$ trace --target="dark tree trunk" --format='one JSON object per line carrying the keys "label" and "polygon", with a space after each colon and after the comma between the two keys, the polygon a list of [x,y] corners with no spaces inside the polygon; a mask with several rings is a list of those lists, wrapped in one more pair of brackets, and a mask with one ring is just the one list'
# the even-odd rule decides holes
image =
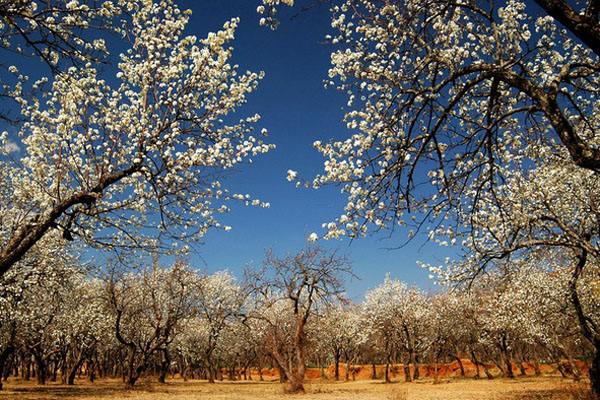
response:
{"label": "dark tree trunk", "polygon": [[68,375],[67,384],[70,385],[74,385],[75,378],[77,374],[77,373],[84,361],[84,360],[85,359],[81,358],[72,366]]}
{"label": "dark tree trunk", "polygon": [[390,375],[390,362],[389,355],[386,361],[384,376],[384,379],[386,383],[390,383],[391,382]]}
{"label": "dark tree trunk", "polygon": [[279,382],[281,383],[285,383],[287,378],[283,369],[279,364],[278,366],[279,378]]}
{"label": "dark tree trunk", "polygon": [[372,380],[376,380],[377,379],[377,375],[376,364],[374,363],[372,363],[372,371],[371,378]]}
{"label": "dark tree trunk", "polygon": [[3,388],[2,378],[3,379],[5,375],[5,366],[8,359],[13,352],[15,347],[11,346],[7,346],[0,354],[0,392]]}
{"label": "dark tree trunk", "polygon": [[536,377],[541,375],[541,371],[539,363],[537,359],[534,359],[533,362],[532,362]]}
{"label": "dark tree trunk", "polygon": [[169,353],[167,349],[163,349],[162,354],[159,376],[158,381],[163,384],[166,382],[166,377],[168,373],[171,362],[170,354]]}
{"label": "dark tree trunk", "polygon": [[464,378],[466,376],[464,366],[461,359],[458,355],[454,355],[453,357],[454,357],[458,364],[460,371],[461,377],[463,377]]}
{"label": "dark tree trunk", "polygon": [[416,354],[414,358],[414,365],[413,378],[414,380],[418,380],[420,377],[420,371],[419,366],[420,358],[418,354]]}
{"label": "dark tree trunk", "polygon": [[36,364],[36,369],[37,369],[36,373],[37,383],[41,385],[45,385],[46,384],[47,376],[47,366],[44,359],[41,355],[34,354],[34,356]]}
{"label": "dark tree trunk", "polygon": [[349,380],[351,365],[350,361],[347,357],[346,359],[345,376],[345,381],[349,381]]}
{"label": "dark tree trunk", "polygon": [[294,394],[299,393],[303,393],[305,390],[303,385],[304,381],[304,375],[296,374],[291,374],[287,383],[284,389],[285,393]]}
{"label": "dark tree trunk", "polygon": [[592,392],[596,397],[596,398],[600,399],[600,342],[596,342],[595,351],[589,371],[589,375],[591,386]]}
{"label": "dark tree trunk", "polygon": [[405,382],[411,382],[412,380],[410,370],[410,355],[411,354],[407,355],[403,361],[403,369],[405,377]]}
{"label": "dark tree trunk", "polygon": [[336,349],[334,356],[335,372],[335,380],[338,381],[339,381],[340,376],[339,369],[341,355],[339,349]]}
{"label": "dark tree trunk", "polygon": [[523,361],[519,363],[520,375],[522,376],[526,376],[526,368],[524,363]]}
{"label": "dark tree trunk", "polygon": [[567,376],[565,369],[563,365],[562,361],[559,360],[557,364],[557,369],[561,375],[562,378],[566,378]]}
{"label": "dark tree trunk", "polygon": [[210,365],[208,365],[206,369],[207,369],[208,378],[208,382],[212,384],[213,383],[215,383],[216,373],[216,369],[214,366]]}
{"label": "dark tree trunk", "polygon": [[514,371],[513,373],[512,367],[512,363],[509,356],[507,354],[504,358],[504,359],[506,366],[507,377],[512,379],[515,378]]}
{"label": "dark tree trunk", "polygon": [[475,366],[476,370],[476,373],[474,377],[475,379],[479,379],[480,377],[480,369],[479,362],[475,355],[474,351],[471,351],[471,360]]}

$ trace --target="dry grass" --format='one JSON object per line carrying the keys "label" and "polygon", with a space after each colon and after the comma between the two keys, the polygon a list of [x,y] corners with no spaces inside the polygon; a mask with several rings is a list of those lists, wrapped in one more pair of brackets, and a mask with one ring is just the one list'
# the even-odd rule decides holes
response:
{"label": "dry grass", "polygon": [[523,378],[512,380],[500,379],[492,380],[454,379],[436,385],[427,380],[411,383],[384,384],[372,381],[340,382],[316,382],[306,385],[306,395],[282,395],[282,387],[278,383],[240,382],[223,382],[210,385],[203,381],[185,381],[175,380],[163,385],[143,382],[133,390],[126,390],[120,381],[99,381],[93,384],[82,382],[70,387],[53,383],[43,387],[28,383],[9,381],[4,391],[0,393],[0,398],[9,400],[56,400],[60,399],[75,400],[131,399],[142,400],[185,400],[200,399],[223,400],[268,400],[296,398],[306,400],[472,400],[586,400],[590,399],[585,383],[579,384],[553,377]]}

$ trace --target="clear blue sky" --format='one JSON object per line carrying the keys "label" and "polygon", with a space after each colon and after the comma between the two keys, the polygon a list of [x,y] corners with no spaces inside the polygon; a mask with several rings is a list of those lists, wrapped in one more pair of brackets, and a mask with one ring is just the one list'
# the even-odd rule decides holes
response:
{"label": "clear blue sky", "polygon": [[[334,90],[322,87],[327,73],[331,48],[323,42],[325,35],[330,32],[328,8],[324,5],[290,20],[294,12],[283,9],[281,15],[282,24],[276,32],[258,26],[257,1],[241,0],[187,0],[179,2],[183,7],[193,9],[193,14],[188,32],[200,37],[221,27],[224,21],[236,16],[242,19],[234,44],[234,60],[242,70],[264,71],[266,75],[258,90],[250,96],[248,104],[240,111],[247,114],[258,112],[263,116],[262,125],[271,131],[269,140],[278,147],[272,153],[256,158],[253,164],[225,180],[229,187],[240,193],[248,193],[271,203],[271,209],[237,206],[223,220],[234,228],[228,232],[212,232],[207,235],[205,244],[199,248],[199,254],[190,256],[190,262],[196,266],[211,271],[226,269],[238,274],[247,264],[260,265],[266,248],[273,248],[277,254],[293,253],[305,246],[307,235],[314,231],[321,233],[321,223],[335,218],[343,210],[344,198],[336,187],[316,190],[297,189],[285,179],[287,169],[297,170],[304,177],[310,178],[322,168],[323,158],[311,147],[314,141],[345,137],[348,133],[341,121],[344,98]],[[379,284],[388,272],[395,277],[429,290],[434,287],[427,277],[427,272],[418,267],[416,260],[440,263],[449,251],[419,237],[407,246],[398,250],[386,250],[391,247],[396,247],[406,239],[406,231],[399,230],[390,238],[386,233],[354,241],[329,241],[321,244],[327,247],[336,248],[352,260],[356,273],[362,280],[348,283],[349,294],[356,299],[361,298],[365,290]]]}
{"label": "clear blue sky", "polygon": [[[239,276],[246,266],[261,264],[266,249],[272,248],[277,254],[295,253],[306,245],[306,238],[312,232],[322,233],[321,224],[337,217],[344,208],[344,197],[336,187],[315,190],[299,189],[285,179],[287,169],[297,170],[303,178],[311,178],[322,170],[323,158],[312,146],[313,141],[347,137],[349,133],[341,122],[345,97],[333,89],[324,89],[323,82],[328,72],[331,47],[323,42],[325,35],[331,33],[328,6],[324,4],[297,16],[298,9],[281,8],[281,25],[276,32],[258,25],[259,17],[255,10],[260,0],[179,0],[180,7],[194,10],[187,32],[202,38],[209,32],[221,29],[224,22],[234,17],[240,17],[241,21],[234,43],[234,62],[240,65],[240,70],[265,71],[265,77],[257,91],[250,96],[247,105],[239,110],[241,117],[259,112],[263,117],[259,128],[266,127],[270,133],[268,140],[277,146],[276,150],[255,158],[253,164],[244,167],[221,181],[234,192],[247,193],[271,203],[269,210],[233,204],[231,213],[222,218],[222,222],[233,227],[230,232],[212,231],[205,237],[205,241],[189,259],[191,265],[209,272],[227,269]],[[406,231],[400,229],[390,237],[389,232],[351,242],[347,240],[320,242],[324,247],[335,249],[352,259],[356,275],[361,279],[348,282],[348,292],[352,298],[360,300],[366,290],[382,282],[386,273],[427,290],[435,289],[426,272],[417,266],[417,260],[439,264],[453,251],[427,242],[424,236],[419,236],[401,250],[387,250],[398,246],[406,240]],[[27,60],[15,59],[20,69],[35,78],[45,72]],[[105,255],[93,252],[100,264]],[[16,127],[5,127],[14,135]]]}

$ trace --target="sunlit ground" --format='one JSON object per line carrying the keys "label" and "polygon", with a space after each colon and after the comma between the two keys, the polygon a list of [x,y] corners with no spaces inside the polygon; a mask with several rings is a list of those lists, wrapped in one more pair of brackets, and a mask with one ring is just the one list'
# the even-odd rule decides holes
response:
{"label": "sunlit ground", "polygon": [[378,381],[334,382],[326,382],[314,381],[306,385],[306,395],[282,395],[282,387],[279,383],[250,381],[238,382],[219,382],[211,385],[204,381],[192,381],[172,380],[165,384],[156,384],[150,381],[142,382],[134,390],[127,390],[120,380],[100,380],[92,384],[83,380],[71,387],[55,383],[39,386],[33,383],[10,380],[5,384],[5,390],[0,393],[0,399],[20,399],[39,400],[68,399],[72,400],[95,399],[138,399],[142,400],[235,399],[257,399],[264,400],[290,398],[313,400],[433,400],[441,399],[448,400],[560,400],[564,399],[587,400],[587,382],[575,383],[570,380],[556,377],[505,379],[448,379],[437,384],[428,379],[417,382],[384,384]]}

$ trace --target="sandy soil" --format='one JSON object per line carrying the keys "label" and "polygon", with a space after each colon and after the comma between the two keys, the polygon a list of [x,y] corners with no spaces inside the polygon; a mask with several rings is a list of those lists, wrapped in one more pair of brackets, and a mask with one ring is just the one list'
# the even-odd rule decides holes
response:
{"label": "sandy soil", "polygon": [[481,400],[588,400],[586,383],[576,384],[569,380],[553,377],[527,378],[510,380],[504,379],[449,379],[437,384],[428,379],[417,382],[384,384],[377,381],[333,382],[313,382],[306,385],[306,395],[284,395],[280,384],[273,382],[221,382],[214,384],[209,384],[204,381],[188,381],[174,380],[162,385],[149,382],[142,382],[134,390],[126,390],[120,381],[112,380],[98,381],[92,384],[82,381],[71,387],[54,383],[41,387],[29,382],[9,381],[0,395],[0,399],[55,400],[61,399],[76,400],[108,399],[171,400],[213,399],[218,400],[264,400],[287,399],[322,400]]}

